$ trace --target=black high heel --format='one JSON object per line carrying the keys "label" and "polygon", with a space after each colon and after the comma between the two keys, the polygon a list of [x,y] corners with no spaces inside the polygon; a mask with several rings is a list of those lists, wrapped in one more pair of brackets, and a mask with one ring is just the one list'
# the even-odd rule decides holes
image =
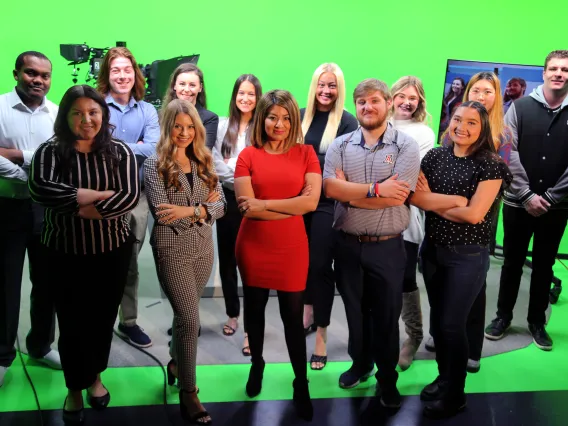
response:
{"label": "black high heel", "polygon": [[167,377],[168,385],[170,386],[174,386],[177,379],[176,375],[173,373],[172,368],[176,368],[176,364],[174,360],[172,359],[168,362],[167,367]]}
{"label": "black high heel", "polygon": [[180,390],[179,396],[180,404],[180,410],[182,418],[187,422],[191,424],[200,425],[208,425],[212,424],[212,419],[205,421],[200,421],[203,419],[210,416],[207,411],[201,411],[192,415],[189,412],[188,408],[185,404],[184,400],[182,396],[183,393],[188,394],[197,392],[197,386],[194,391],[190,392],[184,390]]}
{"label": "black high heel", "polygon": [[246,386],[246,392],[249,397],[252,398],[256,397],[261,391],[262,387],[263,374],[265,366],[264,359],[260,362],[252,364],[249,373],[249,377]]}
{"label": "black high heel", "polygon": [[298,380],[300,379],[294,379],[293,384],[294,391],[293,394],[293,401],[297,412],[297,416],[306,421],[312,421],[313,417],[313,407],[309,393],[308,380],[306,379]]}
{"label": "black high heel", "polygon": [[[172,359],[168,362],[166,370],[168,385],[171,386],[176,386],[177,376],[173,373],[173,369],[177,367],[177,366],[176,362]],[[200,390],[200,389],[196,386],[196,391],[198,395]]]}
{"label": "black high heel", "polygon": [[317,331],[317,325],[314,323],[312,323],[312,324],[305,328],[304,327],[304,332],[306,336],[313,332]]}
{"label": "black high heel", "polygon": [[66,400],[67,402],[67,397],[65,398],[62,414],[63,421],[66,426],[78,426],[84,424],[85,421],[84,416],[84,406],[80,410],[74,411],[69,411],[65,410]]}

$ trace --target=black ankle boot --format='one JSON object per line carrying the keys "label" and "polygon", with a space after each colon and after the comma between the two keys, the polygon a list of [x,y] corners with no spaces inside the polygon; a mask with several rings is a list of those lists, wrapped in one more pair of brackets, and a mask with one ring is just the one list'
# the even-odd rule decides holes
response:
{"label": "black ankle boot", "polygon": [[309,392],[308,381],[307,379],[295,379],[293,382],[293,386],[294,390],[293,395],[293,399],[297,414],[300,418],[306,421],[312,421],[313,415],[313,408]]}
{"label": "black ankle boot", "polygon": [[264,360],[258,362],[253,362],[250,369],[249,376],[246,386],[246,391],[247,395],[251,398],[255,397],[261,392],[262,386],[263,374],[265,366]]}

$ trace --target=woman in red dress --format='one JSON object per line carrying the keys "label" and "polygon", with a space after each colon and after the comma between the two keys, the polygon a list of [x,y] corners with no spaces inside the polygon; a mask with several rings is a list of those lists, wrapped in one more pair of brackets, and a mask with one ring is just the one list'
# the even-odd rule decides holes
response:
{"label": "woman in red dress", "polygon": [[303,144],[300,115],[297,103],[289,92],[275,89],[265,94],[258,103],[251,133],[251,146],[246,148],[240,153],[235,170],[235,190],[240,210],[244,217],[237,237],[236,250],[237,263],[243,281],[245,325],[248,332],[252,361],[246,392],[252,398],[261,392],[264,368],[263,351],[265,324],[265,311],[270,289],[277,290],[281,317],[284,325],[286,343],[295,376],[293,397],[298,416],[311,421],[313,410],[308,390],[306,346],[303,324],[303,293],[305,289],[309,264],[308,242],[302,215],[315,210],[319,200],[322,182],[320,164],[312,146]]}

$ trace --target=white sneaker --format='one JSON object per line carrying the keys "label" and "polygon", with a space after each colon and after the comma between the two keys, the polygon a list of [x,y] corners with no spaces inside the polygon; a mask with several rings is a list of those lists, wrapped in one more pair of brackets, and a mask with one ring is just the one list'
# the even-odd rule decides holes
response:
{"label": "white sneaker", "polygon": [[0,386],[1,388],[4,382],[4,378],[6,373],[7,373],[8,369],[8,367],[6,367],[0,366]]}
{"label": "white sneaker", "polygon": [[59,352],[54,350],[52,350],[42,358],[32,358],[33,360],[42,364],[43,364],[48,367],[56,370],[60,370],[62,369],[60,357]]}

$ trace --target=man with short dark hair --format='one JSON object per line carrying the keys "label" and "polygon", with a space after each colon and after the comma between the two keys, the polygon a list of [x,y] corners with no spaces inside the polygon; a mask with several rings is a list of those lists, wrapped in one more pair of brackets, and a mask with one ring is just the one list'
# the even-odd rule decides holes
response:
{"label": "man with short dark hair", "polygon": [[50,348],[54,340],[55,314],[54,305],[49,291],[38,272],[41,227],[43,220],[43,209],[31,201],[27,184],[29,168],[33,154],[38,146],[53,136],[53,127],[58,109],[56,105],[46,99],[51,83],[52,65],[48,58],[39,52],[27,51],[17,57],[13,74],[18,85],[10,92],[0,96],[0,308],[0,387],[3,383],[4,377],[16,354],[14,346],[17,337],[20,309],[20,299],[23,270],[26,252],[29,260],[29,269],[31,284],[31,327],[26,342],[29,356],[52,368],[61,369],[59,354]]}
{"label": "man with short dark hair", "polygon": [[527,87],[526,81],[522,78],[518,77],[513,77],[507,81],[504,95],[503,100],[503,113],[506,113],[514,101],[521,98],[521,97],[525,96],[526,87]]}
{"label": "man with short dark hair", "polygon": [[544,84],[539,86],[528,96],[514,102],[505,116],[505,122],[513,132],[514,136],[509,168],[513,175],[513,182],[504,195],[503,217],[504,235],[504,261],[501,274],[497,316],[485,330],[485,337],[491,340],[500,340],[511,324],[524,264],[531,239],[534,235],[532,254],[532,273],[530,283],[530,297],[527,321],[535,345],[543,350],[551,350],[553,342],[545,329],[546,318],[545,314],[549,301],[549,294],[553,273],[553,266],[568,219],[568,50],[558,50],[550,53],[546,58],[543,73]]}
{"label": "man with short dark hair", "polygon": [[368,79],[360,83],[354,91],[354,100],[360,128],[336,139],[327,151],[323,176],[325,195],[336,200],[333,228],[339,231],[336,236],[334,257],[337,286],[344,302],[349,330],[349,353],[353,361],[352,367],[340,376],[339,385],[343,388],[352,388],[371,376],[374,362],[379,369],[376,375],[381,405],[391,408],[400,408],[400,395],[396,386],[398,375],[396,370],[399,352],[399,331],[398,322],[402,306],[402,289],[406,263],[406,257],[402,232],[408,227],[410,215],[406,199],[415,188],[420,168],[419,145],[405,134],[394,129],[387,119],[392,102],[388,85],[376,79]]}
{"label": "man with short dark hair", "polygon": [[111,113],[110,123],[115,126],[113,136],[125,142],[132,150],[137,158],[140,169],[140,181],[142,185],[139,202],[135,209],[131,211],[129,219],[130,228],[135,238],[127,281],[119,312],[119,320],[118,331],[134,345],[143,348],[151,346],[152,342],[150,338],[137,323],[138,311],[138,289],[139,283],[138,256],[144,242],[148,221],[149,209],[147,199],[143,187],[142,166],[146,158],[153,154],[160,135],[160,131],[157,112],[154,106],[143,101],[145,90],[145,81],[133,55],[126,47],[114,47],[106,54],[98,76],[97,89],[105,97]]}

